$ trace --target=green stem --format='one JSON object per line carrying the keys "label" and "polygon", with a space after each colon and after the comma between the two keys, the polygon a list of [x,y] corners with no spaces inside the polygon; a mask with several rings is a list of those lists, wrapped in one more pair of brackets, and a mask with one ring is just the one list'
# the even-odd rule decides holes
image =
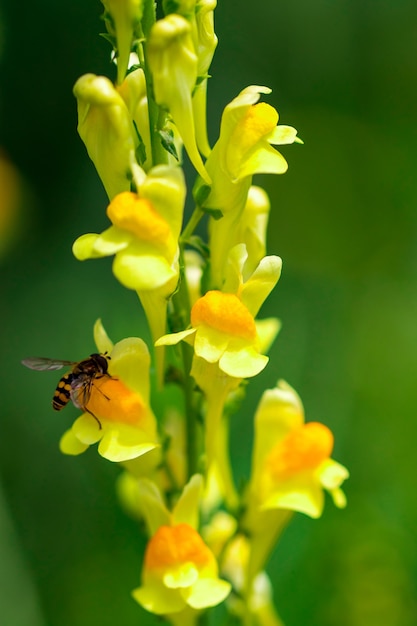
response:
{"label": "green stem", "polygon": [[152,166],[168,163],[168,152],[163,148],[159,131],[164,127],[166,119],[166,114],[155,101],[153,91],[153,85],[152,74],[150,71],[147,54],[147,41],[151,29],[156,20],[155,4],[154,0],[145,0],[142,22],[143,37],[139,57],[145,76],[147,94],[148,112],[151,142],[152,162]]}
{"label": "green stem", "polygon": [[193,212],[187,224],[183,230],[180,239],[180,243],[185,244],[193,233],[196,227],[204,215],[204,211],[198,207],[196,207]]}
{"label": "green stem", "polygon": [[[186,422],[186,440],[188,467],[188,477],[190,477],[198,471],[199,448],[198,427],[198,420],[199,416],[195,400],[194,382],[190,374],[192,365],[193,349],[186,343],[181,341],[181,353],[184,377],[183,388],[185,404]],[[181,250],[180,257],[180,264],[181,270],[180,285],[179,289],[172,299],[174,309],[177,323],[182,330],[189,325],[190,317],[190,304],[185,274],[183,268],[183,256]]]}

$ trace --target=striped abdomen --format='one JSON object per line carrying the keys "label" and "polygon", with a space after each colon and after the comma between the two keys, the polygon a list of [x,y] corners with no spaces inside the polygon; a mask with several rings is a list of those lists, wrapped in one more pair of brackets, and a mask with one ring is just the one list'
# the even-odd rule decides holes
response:
{"label": "striped abdomen", "polygon": [[73,372],[67,372],[59,381],[55,391],[54,396],[52,400],[52,405],[54,410],[58,411],[65,407],[67,403],[71,400],[71,391],[72,389],[71,384],[75,377]]}

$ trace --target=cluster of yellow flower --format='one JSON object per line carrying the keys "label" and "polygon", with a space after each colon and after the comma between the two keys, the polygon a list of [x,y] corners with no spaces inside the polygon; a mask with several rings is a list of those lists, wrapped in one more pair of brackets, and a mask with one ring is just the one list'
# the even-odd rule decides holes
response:
{"label": "cluster of yellow flower", "polygon": [[[150,354],[140,338],[127,338],[113,345],[99,320],[93,331],[98,350],[111,356],[108,375],[95,381],[86,411],[60,440],[63,453],[77,455],[99,441],[98,450],[105,459],[124,465],[118,489],[129,512],[145,520],[150,537],[143,562],[142,584],[132,595],[147,610],[165,616],[172,624],[193,625],[202,611],[226,600],[227,608],[243,624],[280,624],[273,608],[271,586],[263,568],[281,530],[295,510],[316,518],[321,515],[326,489],[340,508],[346,503],[340,486],[349,474],[346,469],[331,458],[334,437],[327,427],[318,423],[305,423],[301,401],[295,391],[283,381],[264,393],[256,410],[251,476],[242,494],[235,487],[228,448],[229,416],[235,398],[244,392],[244,380],[258,375],[269,362],[266,354],[280,327],[278,319],[255,319],[261,306],[280,278],[281,258],[265,255],[269,200],[263,189],[251,185],[256,173],[285,173],[288,163],[273,146],[298,142],[295,128],[278,124],[278,111],[258,98],[271,90],[258,86],[247,87],[224,108],[218,140],[210,150],[205,123],[208,72],[217,41],[212,21],[216,0],[163,0],[164,18],[156,19],[153,0],[103,0],[109,40],[113,43],[118,76],[115,85],[106,77],[89,74],[80,78],[73,89],[78,102],[79,131],[109,197],[107,213],[111,226],[100,234],[85,234],[74,242],[73,253],[80,260],[114,255],[113,272],[122,285],[137,292],[153,336],[158,384],[164,385],[167,361],[183,371],[175,378],[184,393],[184,401],[173,407],[168,402],[163,415],[155,416],[150,405]],[[192,192],[196,207],[186,227],[182,228],[186,186],[180,158],[184,149],[198,175]],[[208,221],[208,242],[202,241],[193,231],[204,215]]]}

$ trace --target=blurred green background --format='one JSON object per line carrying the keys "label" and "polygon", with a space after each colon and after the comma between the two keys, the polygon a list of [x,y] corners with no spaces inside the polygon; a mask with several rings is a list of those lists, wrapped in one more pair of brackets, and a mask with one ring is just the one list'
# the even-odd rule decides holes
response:
{"label": "blurred green background", "polygon": [[[246,409],[234,417],[232,445],[239,478],[248,474],[253,412],[262,390],[284,377],[302,395],[308,420],[324,421],[337,436],[334,457],[352,471],[347,485],[348,509],[339,512],[329,501],[322,519],[314,521],[297,514],[274,553],[268,569],[274,582],[277,605],[287,626],[411,626],[417,624],[416,480],[417,470],[417,180],[416,176],[417,42],[417,3],[413,0],[266,0],[259,2],[219,0],[215,25],[220,41],[213,65],[209,91],[210,137],[215,140],[222,108],[248,84],[269,85],[274,93],[267,100],[279,109],[282,123],[295,125],[306,145],[285,148],[290,167],[285,177],[261,177],[272,201],[268,251],[284,257],[283,277],[261,313],[281,317],[284,329],[271,352],[270,366],[249,385]],[[33,355],[78,360],[93,351],[92,324],[100,316],[113,339],[148,334],[133,294],[123,289],[110,274],[111,261],[79,263],[71,255],[71,243],[80,234],[105,228],[105,193],[76,131],[76,106],[71,91],[76,78],[86,72],[110,74],[108,43],[99,37],[102,6],[98,0],[20,2],[5,0],[0,4],[0,225],[5,234],[0,245],[1,420],[0,453],[0,626],[128,626],[160,623],[130,600],[129,591],[139,585],[142,542],[135,525],[120,509],[113,491],[117,468],[101,459],[93,449],[77,459],[61,456],[56,443],[78,412],[71,406],[58,416],[49,407],[57,376],[24,370],[19,359]]]}

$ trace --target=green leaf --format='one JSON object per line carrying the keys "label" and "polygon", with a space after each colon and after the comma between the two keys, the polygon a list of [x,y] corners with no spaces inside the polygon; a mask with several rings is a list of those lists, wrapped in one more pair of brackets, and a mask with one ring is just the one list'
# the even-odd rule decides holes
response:
{"label": "green leaf", "polygon": [[179,159],[175,145],[173,132],[170,130],[161,129],[163,130],[159,130],[159,134],[161,138],[161,143],[165,150],[170,154],[179,162]]}
{"label": "green leaf", "polygon": [[202,210],[213,218],[213,219],[218,220],[222,218],[223,216],[223,214],[221,210],[220,209],[212,208],[202,207]]}
{"label": "green leaf", "polygon": [[133,119],[133,123],[135,130],[136,134],[138,138],[139,144],[136,149],[135,154],[137,160],[139,164],[139,165],[143,165],[145,162],[147,157],[145,144],[142,138],[138,129],[137,125]]}

